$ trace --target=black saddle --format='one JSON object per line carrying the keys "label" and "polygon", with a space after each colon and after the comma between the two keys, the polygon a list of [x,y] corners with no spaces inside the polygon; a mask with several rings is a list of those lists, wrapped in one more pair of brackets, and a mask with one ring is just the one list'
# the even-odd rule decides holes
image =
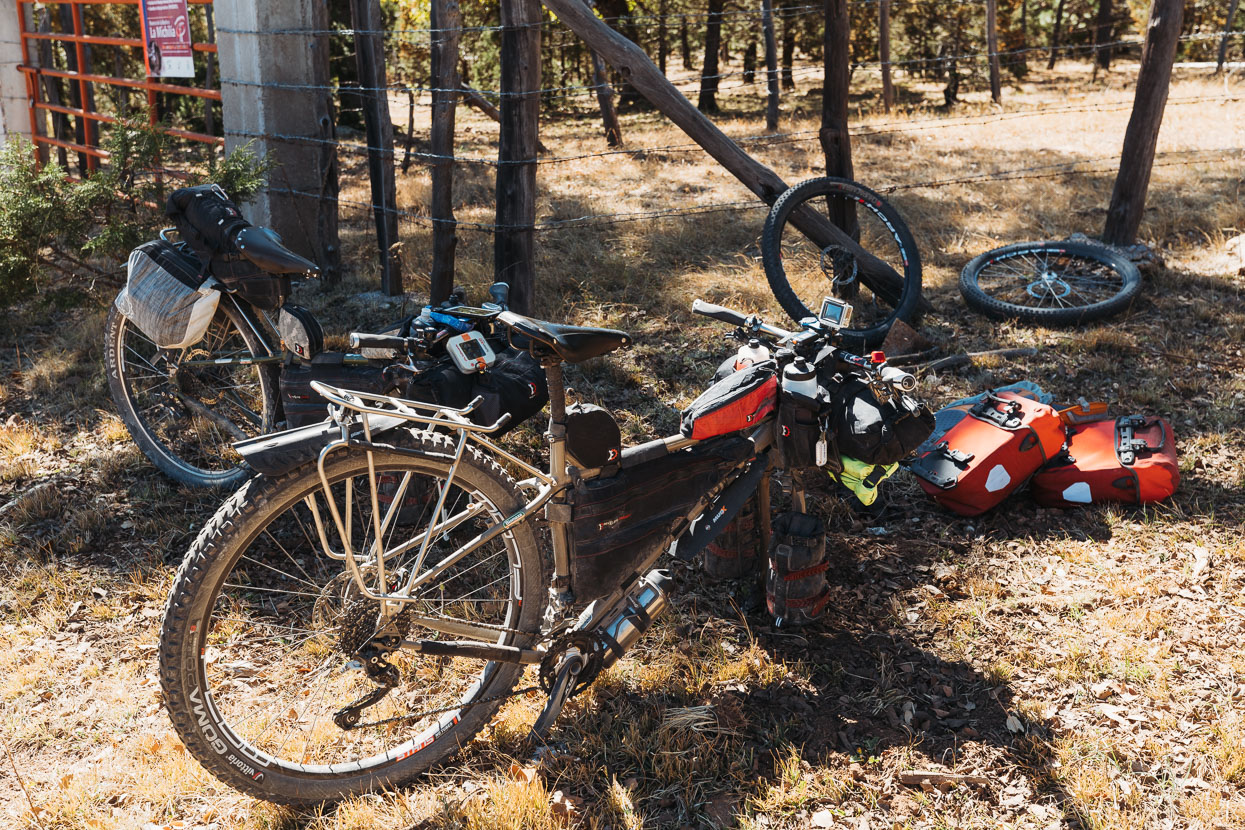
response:
{"label": "black saddle", "polygon": [[526,340],[527,344],[514,344],[530,351],[536,357],[556,356],[568,363],[579,363],[631,344],[632,337],[624,332],[610,329],[562,325],[526,317],[506,310],[495,319],[508,327],[513,334],[517,334]]}
{"label": "black saddle", "polygon": [[313,276],[320,272],[316,264],[298,255],[284,247],[275,233],[260,226],[249,225],[238,232],[234,240],[239,253],[250,262],[266,272],[274,274],[302,274]]}

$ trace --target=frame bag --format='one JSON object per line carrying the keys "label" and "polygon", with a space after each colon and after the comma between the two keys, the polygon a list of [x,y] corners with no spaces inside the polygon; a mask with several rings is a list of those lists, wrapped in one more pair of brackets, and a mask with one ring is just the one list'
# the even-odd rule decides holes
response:
{"label": "frame bag", "polygon": [[1162,418],[1131,415],[1123,417],[1078,424],[1071,428],[1066,450],[1035,474],[1031,486],[1031,496],[1042,506],[1065,508],[1100,502],[1140,503],[1160,501],[1172,495],[1180,484],[1176,446],[1170,425]]}
{"label": "frame bag", "polygon": [[202,339],[215,315],[221,296],[214,280],[203,274],[198,261],[172,244],[162,240],[152,240],[134,249],[129,256],[127,283],[116,299],[116,306],[140,331],[162,349],[178,349],[190,346]]}
{"label": "frame bag", "polygon": [[920,486],[942,506],[960,515],[975,516],[993,508],[1032,477],[1049,460],[1060,452],[1066,437],[1064,422],[1053,407],[1017,394],[991,392],[981,401],[971,407],[968,414],[945,433],[943,440],[911,462],[910,469],[919,479]]}
{"label": "frame bag", "polygon": [[752,444],[741,438],[725,438],[642,462],[611,475],[576,482],[572,495],[571,524],[573,547],[571,562],[576,601],[587,602],[615,591],[651,557],[669,544],[693,507],[732,469],[751,456]]}

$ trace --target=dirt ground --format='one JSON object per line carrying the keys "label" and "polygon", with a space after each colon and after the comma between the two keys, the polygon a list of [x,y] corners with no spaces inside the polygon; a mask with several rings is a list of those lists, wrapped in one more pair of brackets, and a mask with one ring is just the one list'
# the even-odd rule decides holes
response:
{"label": "dirt ground", "polygon": [[[673,608],[623,661],[568,706],[550,738],[556,750],[534,760],[520,740],[540,701],[520,698],[455,761],[412,786],[304,814],[250,800],[217,783],[185,753],[161,707],[154,655],[165,595],[182,554],[222,497],[172,486],[145,461],[112,411],[101,363],[105,297],[46,296],[0,317],[0,804],[3,825],[30,828],[544,828],[1051,827],[1118,828],[1245,827],[1245,312],[1240,235],[1245,232],[1245,82],[1178,70],[1162,132],[1142,237],[1164,256],[1129,313],[1100,325],[1058,330],[987,321],[964,308],[954,281],[967,259],[998,244],[1101,231],[1115,171],[1111,161],[1082,164],[1074,174],[896,190],[892,198],[918,239],[932,311],[920,329],[946,353],[1033,346],[1037,356],[921,375],[921,395],[935,405],[1011,380],[1031,379],[1070,404],[1079,396],[1109,401],[1117,413],[1161,413],[1174,425],[1181,455],[1182,488],[1173,500],[1143,508],[1038,509],[1022,492],[981,519],[959,519],[937,509],[904,472],[887,484],[882,517],[862,521],[829,500],[832,598],[823,621],[798,631],[774,630],[748,583],[711,584],[694,568],[677,565]],[[548,230],[539,237],[540,313],[552,319],[630,329],[637,346],[571,373],[578,397],[611,407],[631,441],[676,430],[678,409],[699,393],[727,348],[720,327],[688,312],[696,296],[783,319],[755,256],[762,210]],[[853,101],[855,177],[877,188],[951,179],[1114,156],[1127,123],[1135,67],[1123,64],[1095,81],[1086,67],[1065,64],[1007,88],[1000,108],[979,92],[948,112],[936,85],[901,80],[902,115],[877,113],[871,93]],[[541,165],[539,220],[747,200],[746,190],[698,151],[677,148]],[[357,269],[338,294],[303,286],[297,300],[320,311],[330,332],[395,320],[411,302],[358,293],[374,287],[372,234],[364,218],[347,211],[343,250]],[[784,140],[749,145],[791,183],[818,173],[816,77],[802,74],[784,102]],[[542,138],[556,157],[604,150],[588,112],[546,119]],[[492,222],[492,168],[471,165],[458,178],[459,219]],[[720,123],[734,137],[762,134],[763,101],[748,88],[725,95]],[[629,148],[683,145],[687,139],[651,112],[623,113]],[[465,231],[458,255],[463,283],[477,293],[491,280],[491,238]],[[460,154],[493,155],[494,124],[461,112]],[[404,263],[417,288],[430,251],[427,229],[405,226]],[[400,181],[400,204],[416,212],[428,201],[428,174],[416,164]],[[343,199],[368,200],[361,159],[349,159]],[[921,785],[912,770],[931,770],[969,777]],[[537,443],[532,424],[514,439],[529,452]]]}

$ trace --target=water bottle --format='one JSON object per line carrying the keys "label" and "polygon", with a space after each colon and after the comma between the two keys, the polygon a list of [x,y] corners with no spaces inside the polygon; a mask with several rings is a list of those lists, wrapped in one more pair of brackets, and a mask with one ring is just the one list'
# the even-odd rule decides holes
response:
{"label": "water bottle", "polygon": [[735,358],[734,367],[737,371],[769,359],[771,355],[770,350],[757,339],[753,338],[745,345],[740,347]]}
{"label": "water bottle", "polygon": [[782,388],[784,392],[813,400],[817,399],[818,389],[818,381],[815,367],[803,358],[797,358],[784,367]]}

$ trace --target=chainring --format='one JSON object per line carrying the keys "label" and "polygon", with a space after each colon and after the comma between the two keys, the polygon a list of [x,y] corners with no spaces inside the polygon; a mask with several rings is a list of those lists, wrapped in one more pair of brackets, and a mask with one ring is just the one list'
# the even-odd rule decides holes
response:
{"label": "chainring", "polygon": [[557,676],[557,669],[563,655],[572,647],[578,648],[584,658],[584,665],[575,680],[575,684],[570,693],[571,698],[580,693],[592,683],[603,667],[604,644],[588,632],[578,631],[562,635],[554,639],[541,662],[539,672],[539,680],[542,690],[547,694],[551,692]]}

